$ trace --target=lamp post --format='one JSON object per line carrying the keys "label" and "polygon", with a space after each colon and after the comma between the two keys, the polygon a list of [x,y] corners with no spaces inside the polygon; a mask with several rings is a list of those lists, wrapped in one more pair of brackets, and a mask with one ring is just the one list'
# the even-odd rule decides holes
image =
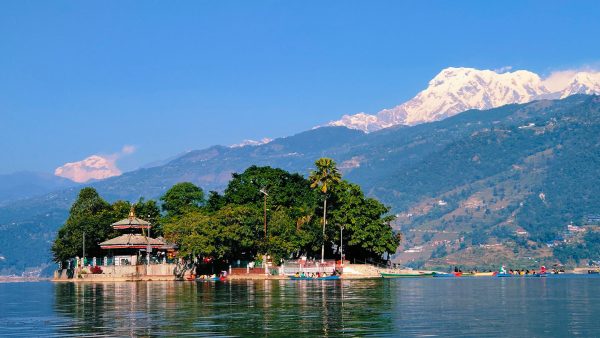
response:
{"label": "lamp post", "polygon": [[[147,244],[146,253],[147,251],[147,267],[149,264],[152,251],[152,247],[150,243],[150,238],[151,240],[150,233],[150,225],[148,225],[148,229]],[[148,215],[148,219],[150,216],[151,215]]]}
{"label": "lamp post", "polygon": [[343,231],[344,227],[342,225],[340,228],[340,249],[341,267],[345,266],[344,265],[343,258]]}
{"label": "lamp post", "polygon": [[267,194],[266,188],[263,188],[259,190],[264,196],[264,234],[265,240],[267,237],[267,212],[266,205],[268,193]]}
{"label": "lamp post", "polygon": [[82,267],[85,266],[85,231],[83,232],[82,245]]}

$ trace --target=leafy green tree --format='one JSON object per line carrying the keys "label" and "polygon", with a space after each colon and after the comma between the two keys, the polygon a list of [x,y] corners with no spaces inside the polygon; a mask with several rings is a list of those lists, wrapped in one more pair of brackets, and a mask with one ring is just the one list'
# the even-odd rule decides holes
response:
{"label": "leafy green tree", "polygon": [[248,204],[258,205],[262,208],[263,196],[259,190],[264,188],[268,193],[268,205],[290,207],[313,206],[316,202],[316,195],[309,188],[309,183],[305,178],[298,174],[293,174],[278,168],[251,166],[240,174],[234,173],[231,180],[224,192],[224,198],[226,203],[239,205]]}
{"label": "leafy green tree", "polygon": [[96,190],[87,186],[80,191],[77,199],[71,207],[69,216],[65,224],[61,227],[53,244],[52,249],[54,260],[58,262],[63,261],[77,256],[81,257],[83,248],[83,235],[85,232],[85,238],[86,256],[90,257],[105,255],[97,244],[115,235],[110,224],[116,221],[122,216],[124,202],[119,202],[112,206],[98,195]]}
{"label": "leafy green tree", "polygon": [[161,208],[167,213],[167,217],[181,216],[186,212],[199,209],[204,203],[204,193],[201,188],[189,182],[184,182],[182,183],[177,183],[166,192],[160,199],[163,203]]}
{"label": "leafy green tree", "polygon": [[226,252],[218,257],[230,259],[235,258],[254,258],[260,249],[264,249],[264,245],[262,221],[262,213],[257,209],[247,205],[228,205],[223,208],[213,215],[215,225],[220,231],[220,243]]}
{"label": "leafy green tree", "polygon": [[150,222],[152,226],[150,235],[154,237],[163,236],[162,221],[160,210],[158,203],[154,200],[145,200],[142,196],[134,205],[134,210],[137,217],[149,222]]}
{"label": "leafy green tree", "polygon": [[254,258],[257,252],[257,248],[262,239],[260,235],[261,225],[260,211],[246,206],[228,205],[212,214],[207,214],[199,210],[192,210],[185,213],[180,217],[172,218],[170,222],[165,225],[164,229],[166,239],[179,245],[181,255],[190,257],[224,259],[241,258]]}
{"label": "leafy green tree", "polygon": [[226,202],[225,198],[217,192],[215,191],[209,191],[209,196],[204,207],[206,211],[211,212],[215,212],[225,206]]}
{"label": "leafy green tree", "polygon": [[326,225],[327,203],[327,199],[330,188],[341,181],[341,175],[338,170],[334,161],[329,158],[320,158],[315,162],[316,170],[311,172],[309,179],[311,183],[310,188],[317,189],[323,194],[323,227],[322,235],[323,233],[321,255],[321,261],[324,261],[325,249],[325,231]]}
{"label": "leafy green tree", "polygon": [[351,257],[362,259],[381,259],[385,253],[391,254],[395,253],[400,242],[400,235],[394,232],[391,226],[394,216],[389,215],[390,209],[375,199],[366,197],[359,186],[343,180],[334,187],[331,192],[330,220],[338,227],[331,228],[329,236],[339,242],[339,227],[344,226],[344,252]]}

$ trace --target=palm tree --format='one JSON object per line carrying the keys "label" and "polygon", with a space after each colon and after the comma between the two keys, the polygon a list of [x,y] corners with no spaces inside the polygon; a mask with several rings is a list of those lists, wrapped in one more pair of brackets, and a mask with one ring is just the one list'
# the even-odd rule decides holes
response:
{"label": "palm tree", "polygon": [[323,224],[323,238],[321,254],[321,262],[324,263],[324,254],[325,232],[326,221],[327,201],[328,192],[332,186],[341,181],[341,175],[336,167],[336,163],[330,158],[320,158],[315,162],[316,170],[311,172],[309,179],[311,183],[311,188],[320,190],[324,195]]}

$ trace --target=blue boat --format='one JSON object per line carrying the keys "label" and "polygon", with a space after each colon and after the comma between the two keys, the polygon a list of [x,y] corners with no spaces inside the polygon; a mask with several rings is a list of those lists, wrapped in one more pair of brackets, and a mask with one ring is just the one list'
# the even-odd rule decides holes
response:
{"label": "blue boat", "polygon": [[439,273],[435,272],[437,273],[433,273],[433,277],[440,278],[444,278],[457,277],[453,274],[449,273]]}
{"label": "blue boat", "polygon": [[290,276],[290,279],[293,280],[339,280],[340,278],[339,274],[334,276],[316,277],[315,278],[307,277],[302,277]]}

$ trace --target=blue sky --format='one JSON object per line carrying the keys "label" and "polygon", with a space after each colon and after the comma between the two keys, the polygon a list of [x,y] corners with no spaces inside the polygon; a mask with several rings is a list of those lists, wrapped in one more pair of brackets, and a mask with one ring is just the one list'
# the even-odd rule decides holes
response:
{"label": "blue sky", "polygon": [[[500,1],[494,4],[481,1],[388,1],[263,1],[259,2],[241,1],[137,1],[2,1],[0,9],[0,173],[27,170],[53,172],[56,167],[95,154],[120,156],[118,167],[126,170],[185,151],[217,144],[233,144],[245,139],[288,136],[347,114],[362,112],[372,113],[397,105],[415,95],[443,67],[458,66],[493,69],[508,66],[548,75],[551,71],[599,64],[600,52],[596,37],[600,36],[600,5],[597,1],[555,2]],[[124,145],[134,145],[136,150],[128,155],[118,155]]]}

